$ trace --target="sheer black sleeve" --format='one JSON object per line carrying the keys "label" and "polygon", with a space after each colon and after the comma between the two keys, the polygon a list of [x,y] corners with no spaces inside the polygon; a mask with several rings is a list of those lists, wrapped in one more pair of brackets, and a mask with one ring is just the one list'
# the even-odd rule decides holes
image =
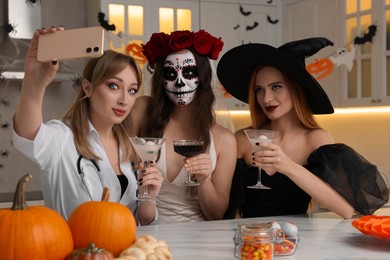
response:
{"label": "sheer black sleeve", "polygon": [[389,194],[385,183],[376,166],[372,164],[350,147],[344,144],[332,144],[330,145],[325,145],[312,152],[307,161],[308,163],[305,167],[314,174],[326,182],[348,201],[357,211],[363,214],[371,214],[389,201]]}

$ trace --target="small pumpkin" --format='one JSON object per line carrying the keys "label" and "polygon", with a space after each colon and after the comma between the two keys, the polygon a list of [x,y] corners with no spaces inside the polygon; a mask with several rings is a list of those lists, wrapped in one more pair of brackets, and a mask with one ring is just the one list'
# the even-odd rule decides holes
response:
{"label": "small pumpkin", "polygon": [[73,241],[71,232],[67,223],[64,218],[55,211],[49,208],[42,206],[32,206],[28,207],[26,203],[24,189],[27,182],[32,178],[32,174],[25,174],[19,181],[17,185],[12,207],[9,209],[0,209],[0,259],[27,259],[32,260],[51,259],[55,260],[64,259],[73,249]]}
{"label": "small pumpkin", "polygon": [[88,247],[86,248],[78,249],[73,251],[66,259],[69,260],[110,260],[114,259],[112,253],[106,250],[101,248],[97,248],[94,243],[89,243]]}
{"label": "small pumpkin", "polygon": [[102,201],[89,201],[81,204],[72,212],[68,220],[68,223],[72,233],[74,242],[74,249],[86,248],[92,240],[98,248],[103,248],[111,252],[115,257],[119,255],[119,253],[133,244],[136,238],[136,224],[134,216],[130,209],[124,205],[117,203],[108,201],[109,197],[109,189],[106,187],[103,192]]}

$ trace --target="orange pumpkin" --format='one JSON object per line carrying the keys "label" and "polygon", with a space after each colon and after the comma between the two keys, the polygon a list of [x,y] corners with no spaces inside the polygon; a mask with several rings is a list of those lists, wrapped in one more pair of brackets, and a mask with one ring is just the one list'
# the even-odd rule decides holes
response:
{"label": "orange pumpkin", "polygon": [[114,259],[112,253],[104,249],[98,248],[96,247],[94,243],[89,243],[88,248],[78,249],[73,251],[67,258],[67,260],[110,260]]}
{"label": "orange pumpkin", "polygon": [[74,241],[74,248],[77,249],[87,247],[90,242],[94,242],[97,247],[106,249],[111,252],[114,256],[118,256],[120,252],[129,247],[134,243],[136,236],[136,224],[134,216],[129,208],[121,204],[108,201],[109,195],[109,188],[104,188],[102,199],[102,201],[89,201],[80,205],[73,211],[68,220],[68,223],[72,233]]}
{"label": "orange pumpkin", "polygon": [[17,185],[13,204],[11,209],[0,209],[0,259],[27,259],[32,260],[51,259],[55,260],[64,259],[73,249],[73,244],[72,235],[67,223],[56,211],[43,206],[32,206],[28,207],[25,200],[24,188],[27,182],[32,178],[32,174],[27,174],[20,179]]}

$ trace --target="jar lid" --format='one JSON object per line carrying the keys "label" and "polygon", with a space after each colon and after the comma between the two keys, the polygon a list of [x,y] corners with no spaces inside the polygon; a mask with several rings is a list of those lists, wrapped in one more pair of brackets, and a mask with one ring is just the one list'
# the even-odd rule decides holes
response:
{"label": "jar lid", "polygon": [[271,234],[272,235],[273,230],[272,232],[271,224],[269,223],[252,223],[248,224],[239,224],[238,227],[239,232],[248,234],[267,235]]}

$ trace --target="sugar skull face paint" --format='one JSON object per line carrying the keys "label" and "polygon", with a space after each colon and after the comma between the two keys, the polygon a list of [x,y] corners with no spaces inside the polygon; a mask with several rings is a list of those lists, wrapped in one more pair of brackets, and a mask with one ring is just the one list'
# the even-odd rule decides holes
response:
{"label": "sugar skull face paint", "polygon": [[183,51],[185,52],[175,53],[168,55],[165,61],[164,68],[164,87],[167,94],[171,101],[180,106],[188,104],[192,102],[195,96],[199,81],[195,58],[193,54],[188,50]]}

